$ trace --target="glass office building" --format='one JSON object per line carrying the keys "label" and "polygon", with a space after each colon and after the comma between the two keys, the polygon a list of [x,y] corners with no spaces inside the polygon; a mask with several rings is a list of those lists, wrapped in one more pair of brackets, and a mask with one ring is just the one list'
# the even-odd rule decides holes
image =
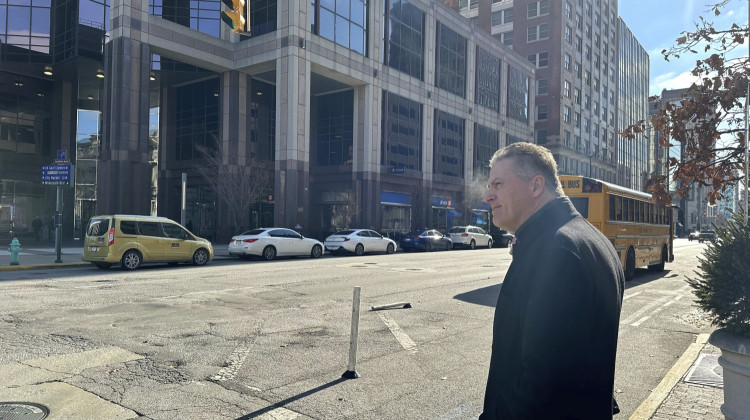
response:
{"label": "glass office building", "polygon": [[[12,236],[35,240],[35,218],[42,220],[41,239],[49,238],[55,206],[55,188],[41,185],[41,168],[64,156],[74,167],[73,185],[63,189],[63,238],[81,239],[87,220],[95,214],[154,214],[180,221],[183,193],[182,174],[188,174],[184,195],[186,218],[195,233],[221,243],[242,227],[268,226],[297,227],[307,236],[322,237],[346,223],[394,234],[426,226],[444,228],[453,224],[488,220],[469,186],[486,182],[486,164],[493,151],[511,141],[534,141],[534,66],[442,3],[390,0],[375,3],[365,0],[292,2],[287,0],[251,0],[246,32],[234,35],[220,20],[220,0],[0,0],[0,241]],[[205,177],[206,153],[218,154],[225,177],[255,162],[266,172],[270,181],[236,227],[226,201]]]}

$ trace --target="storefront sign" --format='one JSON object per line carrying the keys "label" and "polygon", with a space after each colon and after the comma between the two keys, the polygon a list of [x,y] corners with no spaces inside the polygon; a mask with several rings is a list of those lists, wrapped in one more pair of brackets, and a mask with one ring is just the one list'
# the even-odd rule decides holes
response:
{"label": "storefront sign", "polygon": [[453,208],[453,203],[452,198],[448,197],[432,197],[432,206],[434,207],[438,207]]}
{"label": "storefront sign", "polygon": [[405,172],[405,168],[403,167],[391,167],[390,169],[390,173],[393,174],[402,174]]}

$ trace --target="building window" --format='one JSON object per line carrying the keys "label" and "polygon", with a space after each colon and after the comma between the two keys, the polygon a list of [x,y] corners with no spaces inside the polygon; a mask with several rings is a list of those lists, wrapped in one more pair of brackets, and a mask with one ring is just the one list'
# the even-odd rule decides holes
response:
{"label": "building window", "polygon": [[500,59],[481,48],[477,47],[476,82],[476,86],[475,103],[499,112],[500,108],[500,96],[501,64]]}
{"label": "building window", "polygon": [[585,50],[585,56],[586,60],[591,61],[592,52],[592,48],[590,45],[586,45]]}
{"label": "building window", "polygon": [[590,119],[588,118],[584,118],[584,132],[589,133],[590,133],[590,124],[591,126]]}
{"label": "building window", "polygon": [[581,117],[580,113],[576,112],[574,114],[574,124],[576,128],[580,128],[581,126]]}
{"label": "building window", "polygon": [[528,55],[527,59],[537,67],[535,68],[540,68],[547,67],[549,63],[548,56],[548,52],[542,52],[534,54]]}
{"label": "building window", "polygon": [[572,58],[569,54],[566,53],[564,56],[564,69],[570,71]]}
{"label": "building window", "polygon": [[176,160],[192,160],[201,158],[201,149],[211,152],[218,150],[217,140],[219,132],[219,97],[212,95],[219,90],[219,78],[212,78],[204,81],[178,87],[176,93],[176,113],[175,126]]}
{"label": "building window", "polygon": [[565,79],[563,87],[563,92],[565,97],[570,98],[571,96],[571,83]]}
{"label": "building window", "polygon": [[458,117],[439,110],[435,110],[435,136],[433,167],[434,174],[442,175],[452,177],[463,178],[464,145],[464,127],[465,123],[464,119]]}
{"label": "building window", "polygon": [[[43,58],[40,54],[50,54],[51,47],[50,40],[54,42],[55,59],[60,61],[77,55],[76,43],[85,40],[81,37],[76,38],[76,31],[85,31],[90,35],[95,35],[98,40],[96,47],[100,61],[105,39],[105,31],[109,26],[108,9],[101,1],[92,2],[84,11],[82,6],[81,14],[88,12],[87,16],[80,16],[78,30],[75,22],[70,22],[67,28],[55,28],[55,33],[51,37],[51,13],[50,2],[34,2],[33,8],[30,1],[1,1],[0,6],[0,51],[0,62],[8,61],[23,62],[39,62],[50,58]],[[65,2],[65,4],[55,5],[56,14],[74,16],[77,12],[73,2]],[[3,92],[4,99],[9,97],[8,92]],[[13,83],[13,79],[3,79]],[[4,78],[12,77],[4,74]],[[14,104],[17,100],[11,99]],[[105,21],[105,11],[107,15]]]}
{"label": "building window", "polygon": [[513,45],[513,31],[509,31],[501,34],[502,36],[502,41],[501,41],[504,45],[512,47]]}
{"label": "building window", "polygon": [[572,43],[572,33],[573,31],[571,27],[566,25],[565,28],[564,38],[568,43]]}
{"label": "building window", "polygon": [[530,18],[549,14],[549,0],[539,0],[541,1],[536,1],[528,4],[527,9],[527,17]]}
{"label": "building window", "polygon": [[579,152],[581,151],[581,136],[577,135],[575,135],[574,138],[574,149]]}
{"label": "building window", "polygon": [[546,24],[542,24],[528,27],[527,30],[527,42],[530,42],[538,40],[549,39],[549,24],[545,23]]}
{"label": "building window", "polygon": [[575,20],[577,29],[580,30],[582,30],[583,29],[582,18],[580,14],[576,14]]}
{"label": "building window", "polygon": [[363,55],[366,55],[367,29],[367,0],[341,0],[334,2],[312,0],[312,32]]}
{"label": "building window", "polygon": [[591,99],[590,95],[584,95],[584,109],[589,110],[590,110],[591,104]]}
{"label": "building window", "polygon": [[540,129],[536,130],[536,143],[540,145],[543,145],[547,143],[547,130],[543,129]]}
{"label": "building window", "polygon": [[277,29],[277,0],[252,0],[247,2],[250,12],[247,24],[252,38],[254,37],[273,32]]}
{"label": "building window", "polygon": [[593,88],[595,92],[599,92],[600,90],[600,82],[598,78],[595,78]]}
{"label": "building window", "polygon": [[316,163],[320,166],[328,166],[352,163],[353,127],[353,90],[321,96],[317,98],[316,139],[315,145],[317,158]]}
{"label": "building window", "polygon": [[566,18],[571,19],[573,6],[569,1],[566,1],[564,13],[565,13]]}
{"label": "building window", "polygon": [[584,82],[586,86],[591,86],[591,75],[590,71],[586,70],[584,74]]}
{"label": "building window", "polygon": [[548,106],[546,105],[537,105],[536,108],[536,120],[540,121],[545,120],[547,120],[548,116]]}
{"label": "building window", "polygon": [[491,26],[495,26],[507,23],[512,23],[513,19],[513,8],[508,8],[510,9],[505,9],[496,11],[491,13]]}
{"label": "building window", "polygon": [[439,24],[437,36],[437,46],[438,50],[436,55],[437,69],[436,86],[458,96],[465,97],[466,71],[467,40],[451,29],[443,24]]}
{"label": "building window", "polygon": [[474,125],[474,177],[485,179],[489,176],[489,161],[493,155],[499,148],[499,131],[484,126],[476,123]]}
{"label": "building window", "polygon": [[382,165],[398,168],[405,168],[420,171],[422,156],[422,104],[386,91],[383,93],[382,132]]}
{"label": "building window", "polygon": [[463,12],[478,8],[478,6],[479,0],[459,0],[459,8],[460,12]]}
{"label": "building window", "polygon": [[580,105],[581,103],[581,90],[577,88],[575,88],[574,91],[574,100],[576,104]]}
{"label": "building window", "polygon": [[577,52],[582,52],[582,38],[577,36],[575,42],[575,47]]}
{"label": "building window", "polygon": [[191,1],[189,5],[185,2],[179,2],[159,0],[149,0],[149,13],[162,18],[215,37],[220,37],[220,21],[221,3],[215,0],[201,0]]}
{"label": "building window", "polygon": [[571,134],[569,131],[565,130],[564,133],[564,146],[569,147],[571,146]]}
{"label": "building window", "polygon": [[508,97],[507,104],[507,117],[515,119],[524,122],[528,122],[529,92],[530,77],[514,67],[508,66],[508,86],[507,93]]}
{"label": "building window", "polygon": [[548,80],[546,79],[538,79],[536,85],[536,95],[547,95],[548,93]]}
{"label": "building window", "polygon": [[384,55],[385,64],[420,80],[424,80],[424,13],[420,9],[404,0],[386,0],[385,14],[384,19],[385,24]]}
{"label": "building window", "polygon": [[563,119],[565,123],[570,124],[571,118],[571,108],[567,106],[564,106],[563,111]]}

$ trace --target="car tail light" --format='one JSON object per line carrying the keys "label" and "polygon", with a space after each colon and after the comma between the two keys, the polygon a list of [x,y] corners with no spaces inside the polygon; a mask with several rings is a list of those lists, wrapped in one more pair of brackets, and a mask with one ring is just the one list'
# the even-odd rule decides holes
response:
{"label": "car tail light", "polygon": [[108,245],[113,245],[114,241],[114,227],[111,227],[108,234]]}
{"label": "car tail light", "polygon": [[244,239],[243,242],[248,243],[253,243],[257,241],[259,239],[257,238],[251,238],[247,239]]}
{"label": "car tail light", "polygon": [[468,233],[463,233],[462,232],[461,237],[467,237],[469,236]]}

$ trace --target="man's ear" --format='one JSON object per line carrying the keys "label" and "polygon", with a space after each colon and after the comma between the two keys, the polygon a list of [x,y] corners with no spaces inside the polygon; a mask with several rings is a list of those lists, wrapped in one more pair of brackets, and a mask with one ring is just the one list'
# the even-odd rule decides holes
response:
{"label": "man's ear", "polygon": [[532,180],[532,195],[535,199],[539,197],[543,194],[545,187],[545,178],[541,175],[536,175]]}

